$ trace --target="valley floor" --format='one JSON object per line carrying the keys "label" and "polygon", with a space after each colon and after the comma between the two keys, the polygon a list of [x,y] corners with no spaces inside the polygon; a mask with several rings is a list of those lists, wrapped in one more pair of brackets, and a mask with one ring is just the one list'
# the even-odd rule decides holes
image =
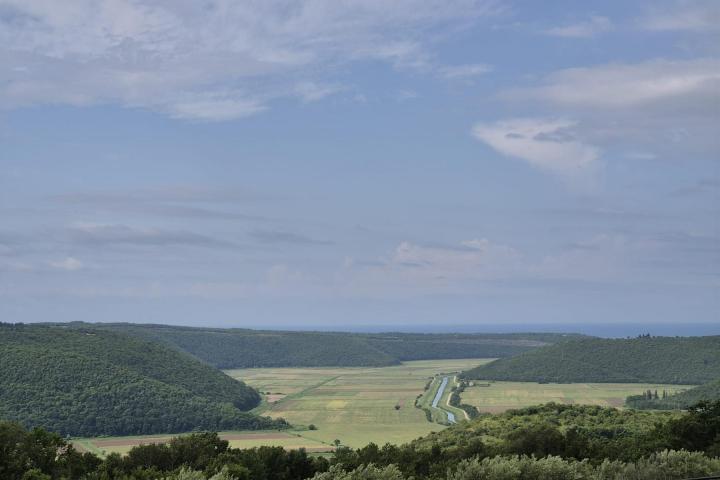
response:
{"label": "valley floor", "polygon": [[[491,361],[491,359],[442,360],[412,361],[397,366],[373,368],[269,368],[226,370],[228,375],[242,380],[262,393],[264,402],[252,412],[276,418],[283,417],[295,427],[287,431],[222,432],[221,436],[236,448],[250,448],[262,445],[282,446],[288,449],[301,447],[316,453],[333,451],[335,439],[347,446],[357,448],[372,442],[381,445],[387,443],[401,444],[444,428],[450,411],[459,422],[466,418],[463,411],[448,405],[450,390],[456,383],[455,373]],[[482,412],[496,413],[509,409],[551,402],[622,407],[627,396],[639,394],[647,390],[670,393],[691,387],[687,386],[652,384],[541,384],[529,382],[488,382],[476,381],[461,394],[461,401],[477,407]],[[102,455],[114,452],[124,453],[137,444],[167,441],[172,435],[76,439],[72,442],[80,449]],[[448,378],[448,385],[438,402],[438,408],[430,408],[444,378]],[[415,407],[416,400],[431,412],[434,423],[428,421],[424,410]]]}
{"label": "valley floor", "polygon": [[308,368],[250,369],[225,371],[230,375],[240,379],[264,393],[266,401],[256,412],[276,418],[283,417],[294,425],[315,425],[317,429],[303,432],[303,437],[331,444],[336,439],[350,447],[360,447],[372,442],[383,444],[387,442],[403,443],[445,427],[427,421],[424,411],[415,407],[415,399],[424,392],[425,385],[437,375],[454,373],[486,361],[474,359],[405,362],[397,366],[377,368]]}
{"label": "valley floor", "polygon": [[627,396],[641,394],[648,390],[653,392],[657,391],[661,396],[664,389],[669,394],[689,389],[693,385],[678,385],[635,383],[599,383],[543,384],[531,382],[492,382],[474,381],[461,395],[462,402],[475,406],[482,412],[493,413],[499,413],[511,409],[552,402],[567,404],[577,404],[596,405],[610,407],[623,407]]}

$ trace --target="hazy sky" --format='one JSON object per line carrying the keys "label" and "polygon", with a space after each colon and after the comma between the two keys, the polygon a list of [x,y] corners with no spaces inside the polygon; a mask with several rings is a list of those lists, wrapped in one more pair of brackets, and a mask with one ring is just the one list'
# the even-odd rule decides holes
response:
{"label": "hazy sky", "polygon": [[328,0],[295,1],[165,0],[0,0],[0,321],[124,321],[242,326],[384,324],[720,322],[720,1],[642,1]]}

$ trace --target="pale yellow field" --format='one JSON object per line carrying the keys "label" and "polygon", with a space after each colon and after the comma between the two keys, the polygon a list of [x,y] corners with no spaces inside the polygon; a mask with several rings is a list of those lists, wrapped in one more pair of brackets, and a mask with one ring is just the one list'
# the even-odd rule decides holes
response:
{"label": "pale yellow field", "polygon": [[693,386],[688,386],[653,384],[580,383],[574,384],[542,384],[531,382],[492,382],[487,386],[476,386],[485,383],[480,381],[474,386],[468,387],[461,396],[463,402],[475,406],[482,412],[498,413],[510,409],[551,402],[567,404],[585,404],[618,407],[622,407],[627,396],[640,394],[645,390],[657,391],[661,394],[664,389],[669,393],[688,389]]}
{"label": "pale yellow field", "polygon": [[[373,368],[273,368],[234,370],[225,372],[246,382],[264,393],[264,403],[253,411],[259,414],[286,418],[295,428],[289,431],[245,432],[221,432],[221,437],[228,440],[233,448],[250,448],[263,445],[281,446],[287,449],[305,448],[310,452],[331,451],[333,440],[338,439],[346,446],[360,447],[372,442],[383,444],[387,442],[402,443],[445,427],[427,421],[423,411],[414,407],[415,398],[422,393],[426,382],[436,374],[457,372],[490,361],[481,359],[416,361],[393,367]],[[172,435],[86,438],[72,440],[79,449],[105,455],[114,452],[125,454],[135,445],[169,441]],[[313,431],[306,428],[311,423],[319,428]]]}
{"label": "pale yellow field", "polygon": [[[228,440],[231,447],[236,448],[251,448],[265,445],[270,446],[279,446],[289,449],[295,449],[304,448],[310,452],[325,452],[334,449],[331,445],[303,437],[300,432],[292,431],[243,431],[231,432],[220,432],[221,438]],[[125,454],[136,445],[167,442],[175,435],[153,435],[145,436],[83,438],[73,439],[73,443],[80,451],[90,451],[102,456],[114,452]]]}
{"label": "pale yellow field", "polygon": [[271,392],[265,397],[270,401],[255,411],[264,415],[284,418],[294,425],[315,425],[318,430],[302,432],[303,437],[328,443],[338,438],[345,445],[359,447],[371,442],[380,443],[403,443],[433,431],[443,429],[441,425],[428,422],[423,411],[414,407],[415,398],[421,394],[427,381],[436,374],[457,372],[484,363],[489,360],[469,359],[406,362],[402,365],[378,368],[294,368],[230,370],[225,373],[242,380],[264,393]]}

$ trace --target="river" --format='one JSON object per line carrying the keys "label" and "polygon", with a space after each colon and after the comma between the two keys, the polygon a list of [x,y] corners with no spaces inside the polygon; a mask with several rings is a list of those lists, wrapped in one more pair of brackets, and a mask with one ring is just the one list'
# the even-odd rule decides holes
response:
{"label": "river", "polygon": [[455,417],[453,413],[439,407],[438,406],[439,402],[443,395],[449,381],[449,377],[443,377],[442,381],[434,398],[432,403],[432,407],[435,408],[441,409],[447,416],[449,423],[457,423]]}

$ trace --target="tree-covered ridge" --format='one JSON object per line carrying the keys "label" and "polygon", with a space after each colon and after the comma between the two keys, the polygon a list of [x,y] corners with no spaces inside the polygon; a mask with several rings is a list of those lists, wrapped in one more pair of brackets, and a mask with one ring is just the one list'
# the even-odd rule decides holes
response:
{"label": "tree-covered ridge", "polygon": [[347,366],[388,366],[411,360],[459,358],[490,358],[512,356],[551,343],[575,337],[561,334],[421,334],[395,333],[371,334],[331,332],[265,331],[258,330],[205,328],[142,324],[70,324],[71,328],[91,328],[115,331],[161,342],[188,353],[219,368]]}
{"label": "tree-covered ridge", "polygon": [[278,422],[244,413],[259,403],[259,394],[249,387],[189,356],[163,346],[113,332],[77,329],[42,325],[0,325],[0,418],[17,421],[28,427],[40,426],[56,432],[77,436],[141,434],[182,432],[197,429],[242,429],[273,428]]}
{"label": "tree-covered ridge", "polygon": [[134,447],[126,456],[112,454],[102,460],[89,453],[80,454],[57,435],[38,430],[28,432],[15,424],[0,421],[0,478],[11,480],[303,480],[545,480],[677,480],[720,473],[720,402],[698,404],[686,413],[621,412],[610,408],[549,405],[482,417],[404,445],[369,445],[355,450],[341,446],[331,458],[311,457],[303,450],[286,451],[280,447],[262,447],[243,450],[233,449],[215,433],[200,433],[173,439],[167,444],[153,444]]}
{"label": "tree-covered ridge", "polygon": [[616,339],[584,338],[563,342],[529,351],[515,357],[501,359],[464,372],[462,376],[471,379],[571,383],[576,382],[612,382],[627,383],[638,382],[684,384],[701,384],[720,378],[720,336],[692,337],[654,337],[644,336],[632,339]]}
{"label": "tree-covered ridge", "polygon": [[629,407],[640,409],[671,410],[676,409],[683,409],[702,401],[711,401],[720,400],[720,380],[716,380],[679,393],[669,395],[665,392],[647,392],[642,395],[631,396],[627,398],[626,403]]}

